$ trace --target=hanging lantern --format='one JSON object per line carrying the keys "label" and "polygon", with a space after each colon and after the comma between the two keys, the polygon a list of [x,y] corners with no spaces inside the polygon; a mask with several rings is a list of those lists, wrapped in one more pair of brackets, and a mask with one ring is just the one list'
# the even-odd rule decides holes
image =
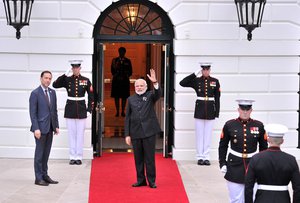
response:
{"label": "hanging lantern", "polygon": [[19,39],[20,39],[21,35],[20,31],[23,26],[25,26],[29,25],[30,18],[32,7],[34,0],[3,0],[6,15],[7,23],[7,24],[13,26],[16,30],[16,38]]}
{"label": "hanging lantern", "polygon": [[240,27],[244,27],[248,32],[248,36],[247,37],[250,42],[252,39],[252,32],[256,27],[260,27],[266,2],[266,0],[235,0],[237,11],[238,16],[239,24]]}

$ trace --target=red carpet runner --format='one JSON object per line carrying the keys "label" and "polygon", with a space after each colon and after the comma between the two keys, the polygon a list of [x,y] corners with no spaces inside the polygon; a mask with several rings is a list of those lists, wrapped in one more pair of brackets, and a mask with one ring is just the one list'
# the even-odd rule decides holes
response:
{"label": "red carpet runner", "polygon": [[92,165],[90,182],[89,203],[133,203],[137,202],[148,203],[187,203],[188,199],[184,188],[178,168],[175,161],[169,158],[163,158],[161,154],[156,154],[156,171],[157,175],[156,179],[157,189],[152,189],[146,186],[135,188],[131,186],[136,181],[136,177],[134,163],[133,154],[129,153],[105,153],[102,157],[96,158],[92,161]]}

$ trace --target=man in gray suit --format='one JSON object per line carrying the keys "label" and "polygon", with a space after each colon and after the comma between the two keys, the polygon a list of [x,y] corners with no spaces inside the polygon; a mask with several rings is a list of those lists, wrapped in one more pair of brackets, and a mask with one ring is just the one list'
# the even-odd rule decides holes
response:
{"label": "man in gray suit", "polygon": [[34,134],[36,145],[34,159],[35,183],[37,185],[43,186],[47,186],[50,184],[57,184],[58,182],[51,179],[48,175],[48,160],[52,144],[53,134],[59,134],[59,127],[57,109],[57,103],[56,94],[55,90],[49,88],[52,79],[52,75],[50,71],[43,71],[40,77],[41,85],[37,88],[31,92],[29,103],[29,108],[31,123],[31,127],[30,131]]}
{"label": "man in gray suit", "polygon": [[128,104],[126,109],[125,126],[125,140],[128,145],[132,144],[134,153],[135,164],[137,177],[137,182],[132,185],[132,187],[138,187],[147,185],[145,175],[145,168],[146,166],[146,171],[148,183],[150,188],[155,188],[157,187],[155,183],[156,176],[155,159],[155,150],[156,134],[161,132],[160,126],[158,122],[154,108],[155,102],[160,98],[161,94],[161,90],[157,81],[155,72],[152,68],[150,71],[150,75],[146,74],[154,86],[154,91],[147,91],[147,84],[144,79],[140,79],[136,80],[135,85],[135,90],[136,94],[133,95],[128,98]]}

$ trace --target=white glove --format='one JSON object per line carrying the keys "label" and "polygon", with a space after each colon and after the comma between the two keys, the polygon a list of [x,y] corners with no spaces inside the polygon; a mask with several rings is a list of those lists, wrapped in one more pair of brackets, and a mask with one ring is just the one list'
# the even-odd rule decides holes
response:
{"label": "white glove", "polygon": [[91,113],[89,112],[87,112],[87,117],[90,117],[91,115]]}
{"label": "white glove", "polygon": [[200,73],[201,70],[196,70],[194,73],[196,76],[197,77]]}
{"label": "white glove", "polygon": [[67,75],[67,78],[72,71],[72,68],[71,68],[67,69],[67,71],[65,73],[66,77]]}
{"label": "white glove", "polygon": [[220,170],[222,173],[226,173],[227,171],[227,166],[225,165],[223,165]]}

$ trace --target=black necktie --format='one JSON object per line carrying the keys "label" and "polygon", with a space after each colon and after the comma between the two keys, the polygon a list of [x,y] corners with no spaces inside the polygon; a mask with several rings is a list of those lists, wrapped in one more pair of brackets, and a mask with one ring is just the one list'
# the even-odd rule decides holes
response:
{"label": "black necktie", "polygon": [[45,94],[48,105],[50,106],[50,102],[49,97],[47,91],[48,90],[45,90]]}

